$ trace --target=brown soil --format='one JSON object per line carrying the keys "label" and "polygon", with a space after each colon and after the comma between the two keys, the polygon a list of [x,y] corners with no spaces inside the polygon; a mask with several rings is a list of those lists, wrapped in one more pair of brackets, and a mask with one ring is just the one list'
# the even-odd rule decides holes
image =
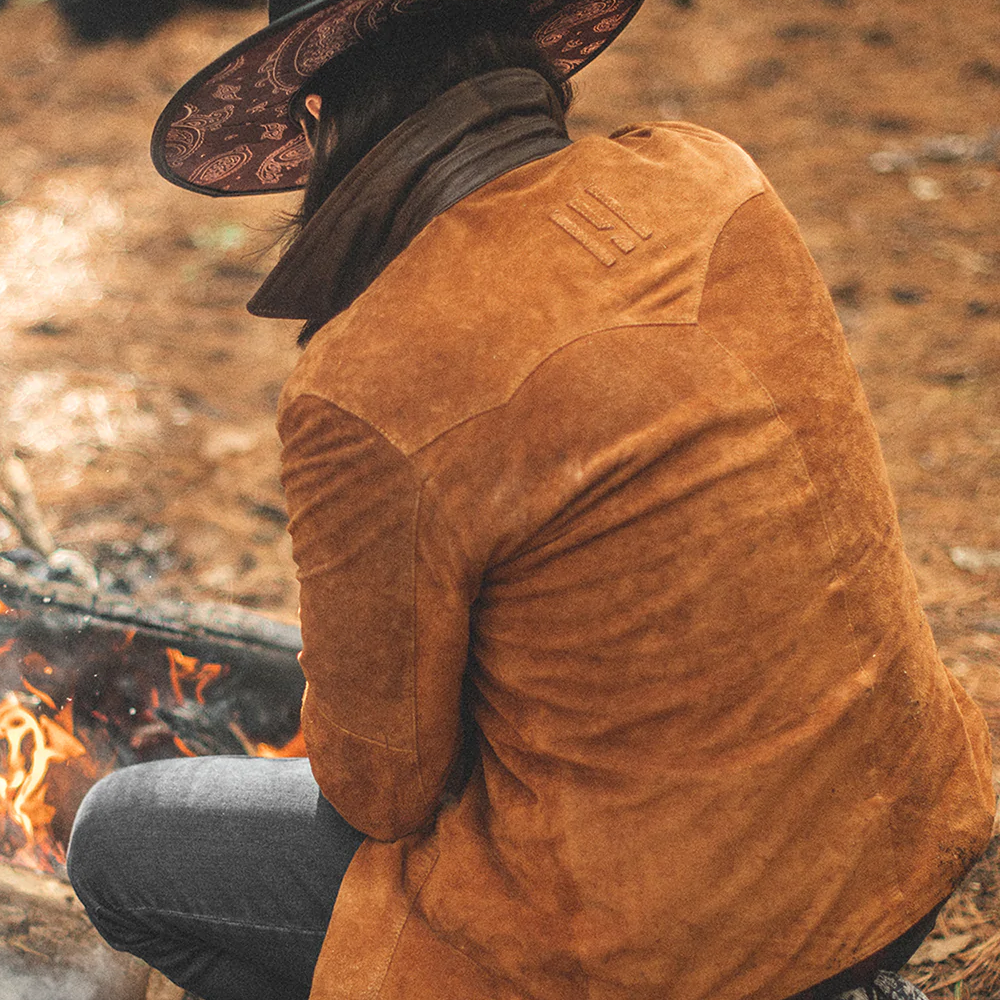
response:
{"label": "brown soil", "polygon": [[[157,595],[233,601],[288,619],[296,613],[294,571],[282,523],[273,414],[279,387],[296,358],[294,325],[251,319],[243,309],[272,259],[248,254],[294,197],[210,200],[173,188],[157,177],[146,154],[150,129],[164,101],[193,71],[263,22],[262,13],[188,11],[145,42],[74,48],[47,4],[25,3],[0,10],[0,435],[25,458],[55,537]],[[743,144],[763,167],[797,219],[834,295],[881,434],[909,554],[944,658],[985,709],[1000,737],[1000,175],[1000,2],[996,0],[701,0],[690,6],[651,0],[609,52],[580,75],[572,127],[576,135],[646,119],[683,118],[715,128]],[[999,928],[992,869],[976,876],[978,916],[953,916],[952,932],[972,925],[979,943]],[[0,549],[17,543],[0,525]],[[998,993],[972,976],[981,997]]]}

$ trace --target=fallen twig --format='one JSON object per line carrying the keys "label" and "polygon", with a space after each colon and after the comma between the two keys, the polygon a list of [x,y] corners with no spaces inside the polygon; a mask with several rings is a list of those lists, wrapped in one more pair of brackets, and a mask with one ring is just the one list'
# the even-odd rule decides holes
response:
{"label": "fallen twig", "polygon": [[12,455],[5,458],[0,451],[0,487],[8,498],[9,503],[0,502],[0,513],[18,532],[24,545],[42,556],[52,570],[68,576],[77,583],[91,591],[96,591],[99,586],[98,575],[91,563],[78,552],[57,547],[54,539],[44,523],[27,470],[21,460]]}
{"label": "fallen twig", "polygon": [[42,518],[27,471],[20,459],[12,455],[4,458],[0,455],[0,485],[11,502],[0,506],[0,513],[16,528],[24,544],[47,559],[56,550],[56,545]]}

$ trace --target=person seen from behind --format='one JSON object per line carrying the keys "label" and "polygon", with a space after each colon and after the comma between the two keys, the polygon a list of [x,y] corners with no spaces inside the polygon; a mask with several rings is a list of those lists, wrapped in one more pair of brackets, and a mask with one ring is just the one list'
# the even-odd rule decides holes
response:
{"label": "person seen from behind", "polygon": [[204,1000],[664,1000],[899,1000],[923,995],[897,974],[989,840],[994,810],[988,735],[981,715],[939,660],[907,562],[874,426],[828,294],[791,218],[754,162],[732,142],[696,124],[649,122],[569,141],[570,77],[624,29],[641,0],[270,0],[270,24],[215,60],[173,97],[154,131],[153,158],[167,180],[219,197],[305,189],[283,256],[249,304],[254,314],[300,321],[302,354],[278,404],[283,477],[301,593],[304,759],[195,758],[119,770],[92,788],[78,815],[68,856],[72,882],[100,933]]}

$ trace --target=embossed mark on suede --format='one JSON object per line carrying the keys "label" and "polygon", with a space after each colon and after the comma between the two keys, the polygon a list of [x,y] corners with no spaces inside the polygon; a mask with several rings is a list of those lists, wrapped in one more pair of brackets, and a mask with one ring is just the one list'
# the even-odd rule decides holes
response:
{"label": "embossed mark on suede", "polygon": [[[584,195],[575,197],[568,202],[568,208],[598,233],[609,233],[610,246],[574,218],[561,210],[550,213],[550,219],[603,264],[611,268],[619,258],[612,246],[622,254],[633,252],[637,245],[631,234],[642,240],[648,240],[652,235],[652,230],[614,198],[595,186],[588,186],[584,191]],[[620,224],[624,224],[631,233],[621,231]]]}

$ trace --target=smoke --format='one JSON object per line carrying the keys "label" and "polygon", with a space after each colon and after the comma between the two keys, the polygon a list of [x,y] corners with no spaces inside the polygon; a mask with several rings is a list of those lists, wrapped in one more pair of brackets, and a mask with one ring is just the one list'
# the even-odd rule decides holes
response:
{"label": "smoke", "polygon": [[86,967],[86,971],[72,965],[48,963],[44,969],[39,968],[28,970],[12,968],[13,962],[0,963],[0,996],[7,1000],[102,1000],[141,1000],[145,995],[148,970],[143,964],[132,958],[113,951],[98,941],[88,952],[74,955],[73,959]]}

